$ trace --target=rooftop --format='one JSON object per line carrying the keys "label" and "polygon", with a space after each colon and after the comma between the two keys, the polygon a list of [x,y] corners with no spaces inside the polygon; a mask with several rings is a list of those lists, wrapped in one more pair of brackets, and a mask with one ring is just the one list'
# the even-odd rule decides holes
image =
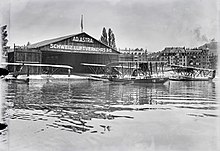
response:
{"label": "rooftop", "polygon": [[60,37],[47,40],[42,41],[34,44],[29,45],[28,48],[37,48],[45,46],[51,44],[49,43],[53,43],[67,39],[73,36],[75,36],[75,34],[71,34],[73,35],[69,35]]}
{"label": "rooftop", "polygon": [[27,47],[27,48],[32,49],[34,49],[42,47],[48,45],[52,43],[54,43],[70,38],[74,36],[78,36],[79,35],[84,34],[89,37],[100,43],[105,46],[111,49],[117,53],[119,53],[117,50],[111,47],[96,39],[84,32],[77,34],[73,34],[60,37],[47,40],[42,41],[37,43],[32,44],[28,46]]}

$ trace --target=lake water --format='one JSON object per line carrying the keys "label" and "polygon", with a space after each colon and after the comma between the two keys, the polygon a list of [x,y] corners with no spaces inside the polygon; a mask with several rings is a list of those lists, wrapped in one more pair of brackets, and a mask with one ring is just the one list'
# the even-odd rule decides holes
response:
{"label": "lake water", "polygon": [[71,81],[53,81],[49,84],[44,81],[33,81],[29,84],[5,83],[1,81],[4,88],[2,97],[5,98],[2,102],[2,120],[9,125],[7,129],[1,132],[0,139],[0,150],[17,151],[100,151],[203,151],[218,151],[220,139],[219,132],[219,100],[217,96],[217,83],[205,81],[183,82],[173,81],[169,81],[164,84],[150,85],[118,84],[99,81],[75,80]]}

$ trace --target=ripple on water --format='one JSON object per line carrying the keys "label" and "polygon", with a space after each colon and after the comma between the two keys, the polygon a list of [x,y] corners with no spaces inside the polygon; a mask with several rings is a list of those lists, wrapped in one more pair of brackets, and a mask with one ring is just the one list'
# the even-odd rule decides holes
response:
{"label": "ripple on water", "polygon": [[[215,86],[213,83],[203,82],[170,82],[164,85],[134,85],[130,84],[124,85],[118,84],[104,83],[100,81],[89,82],[84,80],[84,81],[57,82],[47,84],[42,82],[36,83],[31,83],[28,85],[21,85],[14,83],[9,84],[6,94],[6,106],[10,119],[16,120],[24,120],[45,122],[48,127],[79,133],[89,132],[94,133],[99,131],[92,125],[88,125],[88,121],[95,119],[110,120],[114,120],[118,118],[128,119],[132,119],[135,117],[127,115],[127,116],[114,115],[114,111],[127,111],[140,112],[155,111],[153,112],[162,111],[167,111],[171,112],[174,110],[178,110],[186,112],[186,116],[193,117],[199,117],[216,118],[218,115],[208,112],[217,110],[217,103],[216,99]],[[192,113],[192,111],[196,111],[196,113]],[[106,125],[105,129],[108,129]]]}

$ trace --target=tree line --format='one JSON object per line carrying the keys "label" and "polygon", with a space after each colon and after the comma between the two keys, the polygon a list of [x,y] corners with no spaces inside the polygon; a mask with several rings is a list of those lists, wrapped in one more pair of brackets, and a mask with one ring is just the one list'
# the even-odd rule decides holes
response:
{"label": "tree line", "polygon": [[115,49],[116,49],[115,35],[114,34],[111,28],[108,29],[108,34],[105,27],[103,27],[102,34],[100,40],[100,41],[109,46]]}
{"label": "tree line", "polygon": [[7,25],[2,26],[0,27],[1,29],[0,28],[1,32],[1,40],[2,54],[4,57],[6,55],[8,46],[7,45],[8,42],[7,37],[8,36],[7,29]]}

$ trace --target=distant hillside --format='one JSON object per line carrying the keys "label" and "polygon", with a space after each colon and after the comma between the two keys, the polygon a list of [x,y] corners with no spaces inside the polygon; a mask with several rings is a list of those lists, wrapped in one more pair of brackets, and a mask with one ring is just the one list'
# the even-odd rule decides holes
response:
{"label": "distant hillside", "polygon": [[212,55],[217,55],[218,54],[217,50],[218,48],[219,42],[212,41],[210,42],[205,44],[199,47],[201,49],[203,49],[208,48],[211,54],[212,53],[214,54]]}

